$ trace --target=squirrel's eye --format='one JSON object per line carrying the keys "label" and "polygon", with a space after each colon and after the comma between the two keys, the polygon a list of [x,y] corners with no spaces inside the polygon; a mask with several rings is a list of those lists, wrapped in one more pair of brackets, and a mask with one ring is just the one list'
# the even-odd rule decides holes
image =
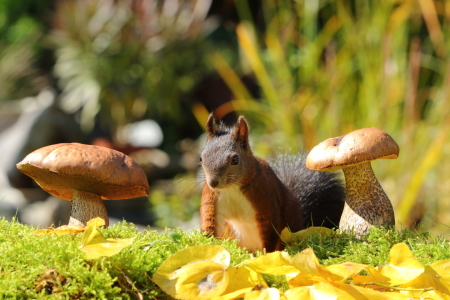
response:
{"label": "squirrel's eye", "polygon": [[199,161],[201,164],[202,160],[202,156],[199,157]]}
{"label": "squirrel's eye", "polygon": [[232,165],[238,165],[239,163],[239,157],[240,156],[236,155],[232,157],[231,162]]}

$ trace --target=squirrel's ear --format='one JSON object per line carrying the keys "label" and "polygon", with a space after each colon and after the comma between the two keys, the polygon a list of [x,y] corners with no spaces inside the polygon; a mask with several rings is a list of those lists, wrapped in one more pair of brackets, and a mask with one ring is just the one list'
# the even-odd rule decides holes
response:
{"label": "squirrel's ear", "polygon": [[234,130],[233,135],[233,139],[240,142],[242,146],[243,146],[245,150],[248,146],[248,139],[249,127],[247,122],[243,116],[240,116],[237,121]]}
{"label": "squirrel's ear", "polygon": [[213,113],[211,113],[208,118],[206,125],[206,131],[208,139],[212,138],[216,133],[215,122],[213,115]]}

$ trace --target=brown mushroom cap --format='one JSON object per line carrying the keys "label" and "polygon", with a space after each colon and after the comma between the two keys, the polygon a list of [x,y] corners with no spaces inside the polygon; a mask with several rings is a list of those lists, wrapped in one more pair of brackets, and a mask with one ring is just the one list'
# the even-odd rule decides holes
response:
{"label": "brown mushroom cap", "polygon": [[83,191],[99,195],[103,199],[117,200],[145,196],[149,194],[149,187],[146,175],[137,163],[129,157],[122,153],[108,148],[74,143],[62,143],[41,148],[27,155],[17,166],[20,171],[32,178],[40,185],[42,189],[59,198],[71,201],[73,190]]}
{"label": "brown mushroom cap", "polygon": [[362,128],[354,131],[342,136],[328,139],[319,144],[311,150],[307,158],[306,163],[307,168],[320,171],[330,171],[340,169],[344,167],[358,164],[364,162],[379,159],[397,159],[399,152],[399,148],[397,144],[390,135],[383,131],[375,128]]}

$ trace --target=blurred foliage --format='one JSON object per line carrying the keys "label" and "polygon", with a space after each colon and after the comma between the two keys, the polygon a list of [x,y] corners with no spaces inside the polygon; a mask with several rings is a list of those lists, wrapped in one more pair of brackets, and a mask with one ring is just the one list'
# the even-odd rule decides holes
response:
{"label": "blurred foliage", "polygon": [[193,218],[196,223],[199,219],[200,203],[200,183],[196,181],[195,174],[182,174],[179,178],[175,178],[172,183],[164,188],[157,188],[157,187],[150,192],[149,199],[152,205],[152,210],[155,215],[156,219],[155,225],[161,228],[172,228],[183,227],[187,224],[188,229],[198,227],[200,224],[188,224]]}
{"label": "blurred foliage", "polygon": [[15,1],[5,0],[0,2],[0,80],[1,84],[0,95],[0,101],[16,99],[37,94],[40,90],[48,84],[47,79],[38,70],[37,61],[42,53],[41,49],[37,44],[42,36],[44,24],[36,18],[35,13],[43,12],[49,8],[49,3],[30,1]]}
{"label": "blurred foliage", "polygon": [[[401,147],[400,156],[397,161],[374,162],[373,165],[396,209],[399,226],[412,226],[420,220],[427,220],[427,229],[448,220],[448,206],[443,200],[449,195],[445,177],[450,175],[448,171],[449,144],[448,137],[450,105],[449,80],[450,2],[429,0],[353,1],[348,0],[294,1],[265,0],[262,5],[265,25],[263,31],[251,21],[242,21],[236,29],[240,46],[242,70],[253,74],[261,89],[262,99],[254,99],[239,80],[239,76],[220,54],[211,55],[212,63],[233,91],[235,98],[232,102],[233,107],[247,115],[254,125],[253,133],[258,132],[254,140],[256,152],[264,156],[275,150],[290,148],[297,149],[309,149],[326,138],[342,135],[358,128],[377,127],[391,134]],[[243,7],[240,14],[245,15],[247,10]]]}
{"label": "blurred foliage", "polygon": [[[309,149],[326,138],[341,135],[361,127],[377,127],[391,134],[401,147],[399,160],[373,162],[375,172],[395,206],[399,227],[407,227],[424,220],[424,228],[433,232],[449,231],[450,205],[445,200],[450,193],[450,145],[449,141],[450,85],[450,1],[428,0],[316,0],[261,0],[259,6],[249,1],[235,1],[238,20],[223,21],[208,15],[211,0],[115,0],[71,0],[61,1],[3,0],[0,4],[0,101],[33,95],[55,76],[61,92],[61,106],[68,112],[80,114],[80,123],[87,133],[98,125],[113,135],[120,126],[146,118],[154,118],[163,128],[165,141],[174,149],[177,141],[184,137],[194,138],[206,120],[207,113],[202,105],[195,104],[193,94],[199,83],[214,72],[218,73],[234,93],[233,101],[216,109],[223,114],[236,109],[250,120],[255,153],[263,157],[283,149]],[[197,208],[196,204],[183,205],[192,194],[186,193],[178,204],[176,192],[159,191],[151,201],[161,210],[161,216],[167,215],[167,204],[172,212],[185,209],[185,215],[176,215],[180,219],[187,219]],[[261,96],[256,100],[241,79],[252,77],[259,87]],[[52,59],[48,49],[54,51],[56,63]],[[167,218],[163,224],[172,224]]]}
{"label": "blurred foliage", "polygon": [[120,126],[147,117],[159,120],[166,118],[175,119],[184,117],[183,102],[187,102],[185,97],[204,76],[207,69],[204,58],[207,48],[202,38],[216,26],[212,19],[207,17],[210,0],[190,1],[97,0],[93,1],[58,1],[54,23],[54,30],[49,40],[54,47],[57,59],[54,71],[63,92],[61,105],[67,112],[74,112],[81,109],[81,126],[88,131],[92,129],[97,115],[101,124],[109,126],[112,133]]}

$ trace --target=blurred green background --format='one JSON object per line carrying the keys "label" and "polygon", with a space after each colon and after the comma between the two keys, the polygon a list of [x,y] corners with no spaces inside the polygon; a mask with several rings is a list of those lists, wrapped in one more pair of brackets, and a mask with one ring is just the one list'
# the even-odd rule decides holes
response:
{"label": "blurred green background", "polygon": [[[399,159],[372,163],[375,173],[393,203],[399,228],[413,227],[423,222],[422,228],[435,233],[447,234],[450,230],[450,138],[447,133],[450,125],[450,1],[416,0],[316,0],[279,1],[273,0],[248,1],[172,0],[56,0],[50,1],[0,0],[0,117],[0,130],[6,131],[15,122],[11,115],[20,115],[14,105],[51,87],[55,108],[73,119],[73,130],[80,130],[75,141],[108,145],[132,156],[146,171],[151,183],[151,193],[148,200],[149,223],[160,227],[172,226],[198,227],[200,183],[196,181],[198,154],[201,148],[203,127],[209,112],[214,108],[217,117],[231,123],[237,114],[244,114],[250,121],[253,149],[257,155],[265,157],[276,151],[307,151],[323,140],[365,127],[377,127],[389,133],[401,147]],[[127,138],[125,129],[129,123],[152,119],[161,127],[164,138],[157,146],[135,146]],[[12,186],[24,191],[31,187],[19,180],[8,174]],[[20,151],[25,154],[36,149],[29,145]],[[40,131],[32,135],[37,138],[46,132]]]}

